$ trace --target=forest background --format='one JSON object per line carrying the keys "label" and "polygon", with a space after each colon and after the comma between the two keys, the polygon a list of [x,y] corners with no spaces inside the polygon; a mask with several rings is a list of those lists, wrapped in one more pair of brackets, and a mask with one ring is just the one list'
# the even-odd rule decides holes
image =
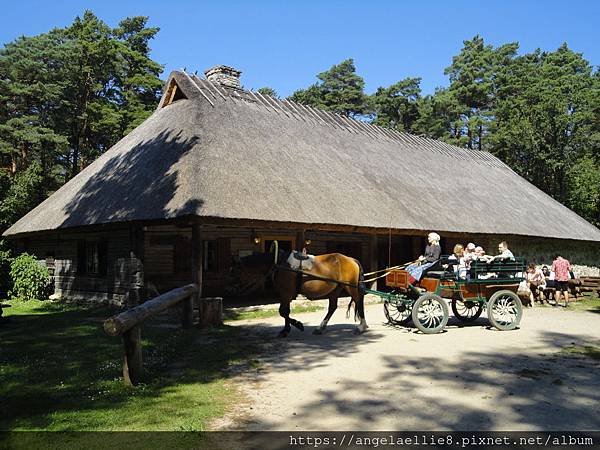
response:
{"label": "forest background", "polygon": [[[463,42],[463,47],[444,71],[449,83],[430,94],[423,94],[419,77],[400,79],[369,94],[352,58],[334,64],[330,69],[318,74],[313,84],[297,90],[288,97],[293,100],[397,130],[430,137],[469,149],[489,151],[530,182],[595,225],[600,225],[600,73],[581,53],[573,52],[566,43],[554,50],[537,49],[528,53],[520,53],[517,41],[493,46],[478,35]],[[159,28],[148,25],[148,16],[127,17],[112,28],[89,10],[68,26],[30,37],[20,37],[0,49],[0,230],[4,230],[50,195],[153,113],[162,93],[163,66],[150,57],[150,42],[159,37]],[[263,87],[261,93],[278,96],[274,89]],[[448,176],[469,176],[461,173]]]}

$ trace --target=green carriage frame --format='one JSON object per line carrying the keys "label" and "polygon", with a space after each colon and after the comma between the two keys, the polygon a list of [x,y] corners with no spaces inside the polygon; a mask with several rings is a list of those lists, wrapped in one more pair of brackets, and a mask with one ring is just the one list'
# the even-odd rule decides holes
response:
{"label": "green carriage frame", "polygon": [[443,255],[440,260],[426,271],[418,284],[411,283],[409,273],[405,270],[391,270],[386,277],[386,285],[396,288],[392,293],[366,289],[366,292],[379,296],[384,301],[384,312],[389,322],[394,325],[408,325],[411,321],[422,333],[431,334],[441,332],[447,324],[449,317],[449,310],[445,299],[449,300],[454,316],[463,323],[474,322],[486,309],[490,323],[499,330],[511,330],[517,328],[522,316],[522,304],[516,292],[525,272],[525,263],[524,258],[519,257],[508,260],[496,260],[489,263],[474,260],[465,279],[458,277],[454,269],[459,262]]}

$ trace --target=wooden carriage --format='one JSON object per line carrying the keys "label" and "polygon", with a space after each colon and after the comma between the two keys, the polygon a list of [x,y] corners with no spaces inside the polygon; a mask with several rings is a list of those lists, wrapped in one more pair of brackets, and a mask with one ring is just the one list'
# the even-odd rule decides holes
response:
{"label": "wooden carriage", "polygon": [[489,321],[499,330],[510,330],[517,327],[522,317],[522,304],[516,293],[525,272],[525,263],[523,258],[515,258],[508,260],[499,260],[488,263],[481,261],[474,261],[471,265],[470,270],[460,276],[457,269],[458,261],[443,256],[442,259],[425,271],[419,283],[412,284],[410,273],[405,270],[391,270],[386,277],[386,285],[395,289],[391,293],[383,294],[385,315],[391,323],[405,325],[412,321],[420,331],[430,334],[442,331],[448,322],[449,314],[447,302],[449,302],[455,316],[462,322],[471,322],[477,319],[486,307]]}

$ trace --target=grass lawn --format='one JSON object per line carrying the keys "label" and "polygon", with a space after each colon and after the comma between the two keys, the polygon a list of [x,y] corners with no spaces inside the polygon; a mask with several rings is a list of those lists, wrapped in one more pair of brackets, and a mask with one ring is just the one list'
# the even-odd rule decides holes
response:
{"label": "grass lawn", "polygon": [[23,303],[12,302],[13,306],[3,311],[10,321],[0,324],[0,431],[25,430],[73,431],[78,430],[169,430],[204,431],[213,418],[223,415],[227,407],[236,401],[236,391],[227,384],[227,366],[248,362],[259,348],[255,345],[236,338],[236,328],[227,326],[205,333],[195,327],[187,330],[145,326],[142,330],[145,383],[134,388],[124,387],[122,380],[122,347],[120,339],[107,336],[102,330],[102,320],[115,312],[107,307],[85,308],[47,302],[32,301]]}
{"label": "grass lawn", "polygon": [[[278,309],[262,309],[250,311],[235,311],[230,309],[224,311],[224,320],[227,321],[266,318],[279,316],[279,312]],[[310,305],[304,306],[300,305],[298,306],[293,306],[291,309],[290,315],[309,312],[314,312],[325,309],[323,307],[316,305]]]}
{"label": "grass lawn", "polygon": [[[585,297],[579,297],[576,302],[572,302],[572,297],[570,301],[568,308],[572,308],[575,310],[591,311],[600,313],[600,297],[593,297],[587,296]],[[561,302],[565,300],[561,299]]]}

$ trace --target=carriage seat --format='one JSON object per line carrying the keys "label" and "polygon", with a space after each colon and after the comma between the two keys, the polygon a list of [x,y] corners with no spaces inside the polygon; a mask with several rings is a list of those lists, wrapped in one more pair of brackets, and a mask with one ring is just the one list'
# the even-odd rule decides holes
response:
{"label": "carriage seat", "polygon": [[449,264],[446,257],[442,256],[439,260],[435,261],[430,267],[426,268],[423,272],[422,278],[432,278],[439,279],[443,278],[448,275],[448,269],[443,266]]}
{"label": "carriage seat", "polygon": [[471,279],[485,278],[504,279],[511,279],[520,280],[524,277],[520,276],[525,272],[525,261],[523,257],[515,257],[514,259],[498,260],[490,262],[478,261],[473,261],[471,265],[470,274],[469,273]]}
{"label": "carriage seat", "polygon": [[440,279],[444,277],[445,273],[445,271],[428,271],[424,273],[423,278],[429,278]]}

